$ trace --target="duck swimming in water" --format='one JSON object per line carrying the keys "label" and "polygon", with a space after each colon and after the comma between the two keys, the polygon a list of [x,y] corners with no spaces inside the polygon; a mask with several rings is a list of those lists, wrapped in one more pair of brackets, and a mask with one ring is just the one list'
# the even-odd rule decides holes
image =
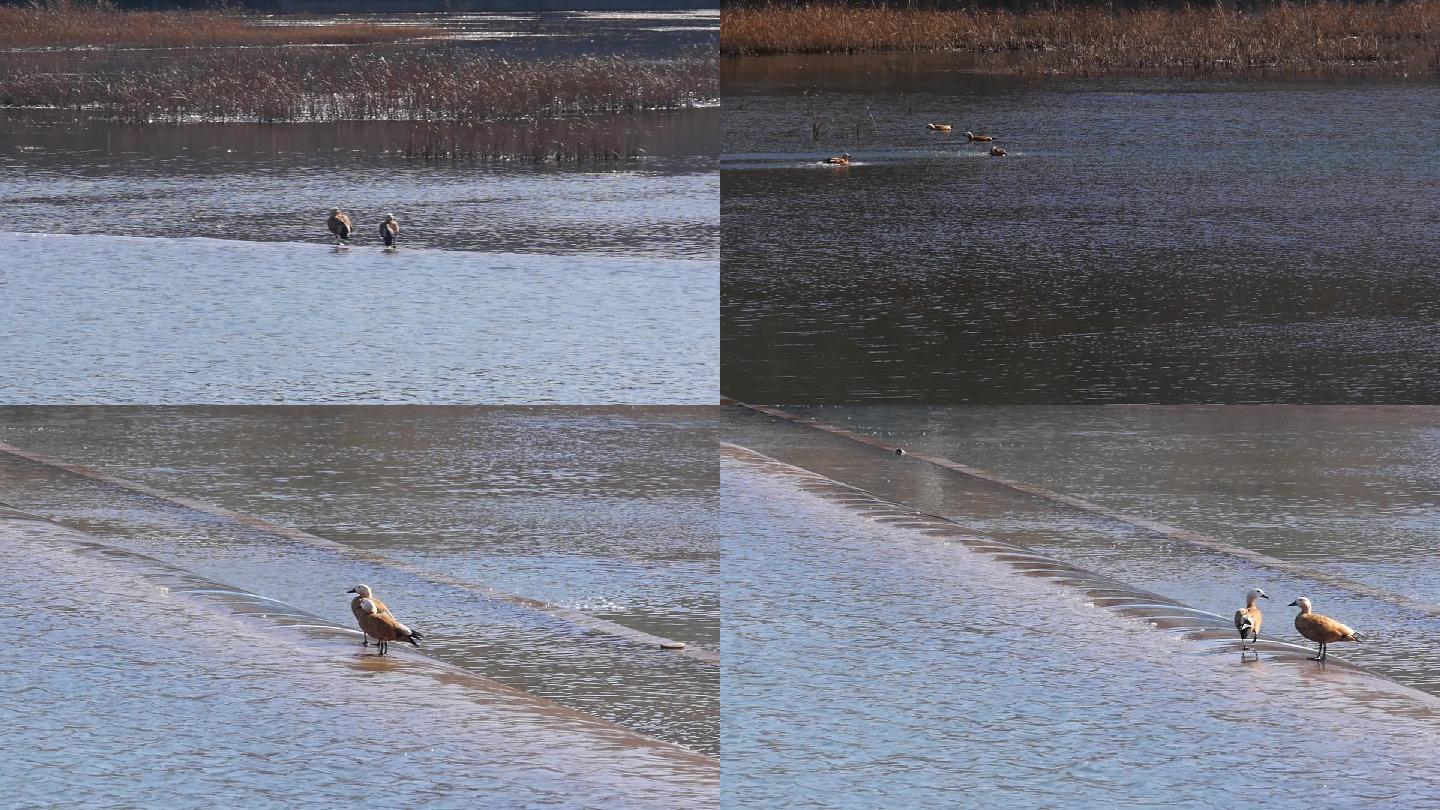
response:
{"label": "duck swimming in water", "polygon": [[968,131],[965,134],[969,141],[980,142],[989,142],[994,140],[994,137],[986,134],[978,134]]}
{"label": "duck swimming in water", "polygon": [[999,146],[992,146],[988,154],[993,157],[1003,157],[1007,156],[1008,152]]}
{"label": "duck swimming in water", "polygon": [[851,157],[847,152],[837,157],[826,158],[822,163],[830,165],[851,165]]}
{"label": "duck swimming in water", "polygon": [[926,129],[946,133],[950,133],[953,128],[951,124],[937,123],[926,123]]}

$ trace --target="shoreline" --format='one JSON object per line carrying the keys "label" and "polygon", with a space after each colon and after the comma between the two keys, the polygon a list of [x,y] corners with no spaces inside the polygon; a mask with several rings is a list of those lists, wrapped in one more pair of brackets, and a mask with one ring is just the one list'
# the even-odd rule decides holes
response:
{"label": "shoreline", "polygon": [[829,3],[794,7],[730,8],[723,10],[720,53],[730,63],[761,56],[803,56],[905,53],[970,58],[974,71],[1007,74],[1098,76],[1102,75],[1219,76],[1266,75],[1440,76],[1440,0],[1424,0],[1402,6],[1351,6],[1330,2],[1309,6],[1281,6],[1245,12],[1214,8],[1156,9],[1113,11],[1101,8],[1067,8],[1029,12],[989,11],[975,12],[853,7]]}

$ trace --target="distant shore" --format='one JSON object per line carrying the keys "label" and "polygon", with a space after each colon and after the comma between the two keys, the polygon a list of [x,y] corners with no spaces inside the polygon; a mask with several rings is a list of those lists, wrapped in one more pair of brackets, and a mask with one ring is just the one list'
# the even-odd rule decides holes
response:
{"label": "distant shore", "polygon": [[943,11],[819,4],[793,7],[732,8],[722,11],[721,53],[732,56],[779,54],[902,51],[952,51],[975,56],[977,66],[1024,72],[1084,74],[1156,72],[1193,75],[1256,72],[1402,75],[1440,72],[1440,0],[1421,0],[1393,5],[1353,5],[1329,2],[1310,5],[1280,5],[1248,12],[1215,7],[1172,9],[1112,10],[1088,7],[1022,12],[996,11]]}

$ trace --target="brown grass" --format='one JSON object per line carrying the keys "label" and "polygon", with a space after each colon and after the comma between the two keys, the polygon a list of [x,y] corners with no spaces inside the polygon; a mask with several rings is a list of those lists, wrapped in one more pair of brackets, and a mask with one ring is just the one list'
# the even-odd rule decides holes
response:
{"label": "brown grass", "polygon": [[122,47],[203,47],[253,45],[386,43],[442,33],[437,29],[362,23],[315,26],[289,25],[256,25],[254,20],[234,11],[123,11],[104,4],[86,4],[57,0],[49,0],[42,4],[21,7],[0,6],[0,47],[39,47],[68,48],[101,46]]}
{"label": "brown grass", "polygon": [[619,57],[581,57],[549,61],[518,61],[486,56],[458,49],[436,51],[394,50],[383,53],[322,49],[247,49],[204,52],[178,60],[144,56],[99,60],[99,66],[67,64],[62,71],[21,54],[0,61],[0,106],[54,108],[73,111],[77,117],[98,116],[136,123],[233,120],[270,122],[373,120],[471,122],[542,118],[686,107],[719,96],[715,58],[702,52],[661,62],[627,60]]}
{"label": "brown grass", "polygon": [[940,11],[823,5],[727,9],[722,14],[721,51],[731,55],[881,51],[955,50],[983,57],[1022,56],[1020,69],[1084,73],[1128,72],[1217,73],[1261,70],[1286,71],[1440,72],[1440,0],[1416,0],[1397,4],[1353,5],[1329,2],[1307,5],[1281,4],[1251,12],[1218,7],[1116,11],[1090,7],[1016,13],[1004,11]]}

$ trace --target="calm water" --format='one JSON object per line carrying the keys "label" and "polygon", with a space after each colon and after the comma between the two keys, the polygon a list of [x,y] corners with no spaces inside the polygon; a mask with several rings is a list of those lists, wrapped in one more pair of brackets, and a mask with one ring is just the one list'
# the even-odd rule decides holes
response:
{"label": "calm water", "polygon": [[995,558],[889,518],[870,518],[856,508],[860,496],[821,497],[767,463],[735,454],[722,460],[726,613],[723,687],[724,796],[738,806],[850,806],[903,805],[1232,807],[1238,804],[1410,805],[1433,797],[1439,776],[1430,753],[1440,727],[1433,701],[1360,671],[1333,666],[1321,670],[1294,651],[1243,664],[1230,643],[1194,639],[1095,608],[1072,587],[1029,577]]}
{"label": "calm water", "polygon": [[717,293],[713,263],[686,259],[551,256],[406,248],[392,254],[370,246],[338,251],[320,244],[244,242],[231,240],[8,234],[7,263],[0,273],[0,299],[6,315],[0,328],[0,403],[259,403],[274,402],[699,403],[715,401],[718,358]]}
{"label": "calm water", "polygon": [[713,410],[706,408],[0,408],[0,441],[320,535],[320,542],[281,535],[0,452],[0,501],[165,561],[194,574],[285,603],[347,628],[353,624],[345,591],[358,582],[370,583],[400,618],[427,633],[423,654],[640,732],[711,754],[718,752],[718,666],[699,657],[668,652],[555,615],[484,595],[483,587],[496,588],[714,650],[719,636],[717,505]]}
{"label": "calm water", "polygon": [[[741,400],[775,403],[839,403],[878,400],[942,403],[1246,402],[1433,402],[1440,399],[1435,303],[1440,294],[1433,258],[1440,250],[1440,199],[1430,190],[1440,183],[1440,85],[1433,83],[1210,82],[1161,79],[1034,79],[968,74],[939,57],[754,58],[724,62],[722,387]],[[937,121],[998,136],[1011,155],[997,160],[961,136],[930,134],[923,125]],[[818,158],[849,150],[858,162],[849,168],[819,167]]]}
{"label": "calm water", "polygon": [[7,803],[24,806],[120,807],[230,803],[265,806],[328,805],[347,802],[377,779],[408,803],[436,807],[473,806],[478,797],[513,806],[716,806],[719,777],[713,761],[602,723],[418,655],[403,652],[382,660],[359,652],[352,633],[315,616],[104,545],[59,527],[0,513],[0,533],[10,553],[25,558],[29,575],[10,582],[10,616],[25,632],[15,636],[0,671],[14,700],[7,719],[14,778],[5,780]]}
{"label": "calm water", "polygon": [[1364,645],[1337,645],[1335,654],[1440,696],[1440,653],[1433,648],[1440,616],[1384,594],[1440,605],[1440,582],[1434,571],[1436,435],[1440,435],[1440,413],[1431,408],[1312,408],[1279,406],[1046,408],[1040,407],[871,407],[806,409],[805,413],[917,452],[950,459],[1269,555],[1291,566],[1284,570],[1178,540],[1140,526],[1095,515],[807,428],[734,413],[727,433],[735,441],[828,476],[1190,606],[1229,617],[1250,587],[1263,587],[1271,596],[1264,635],[1301,644],[1288,603],[1296,596],[1309,595],[1318,610],[1372,635]]}

